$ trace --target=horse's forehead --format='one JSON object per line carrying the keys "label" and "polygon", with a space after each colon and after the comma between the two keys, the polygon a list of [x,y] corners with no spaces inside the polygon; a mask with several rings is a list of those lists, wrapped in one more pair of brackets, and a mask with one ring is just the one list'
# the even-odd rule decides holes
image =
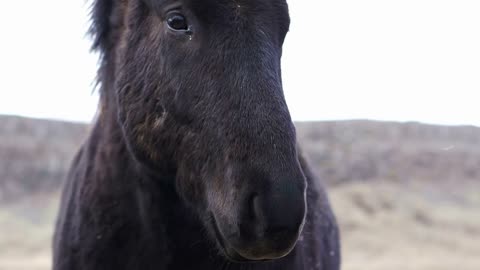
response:
{"label": "horse's forehead", "polygon": [[252,5],[250,6],[261,5],[267,3],[283,2],[286,0],[187,0],[192,3],[196,3],[206,5],[235,5]]}
{"label": "horse's forehead", "polygon": [[274,22],[281,23],[289,21],[288,10],[286,3],[286,0],[182,0],[185,5],[190,7],[200,20],[207,22],[214,23],[212,24],[231,22],[235,24],[240,22],[252,24],[260,24],[263,28],[274,27],[278,27]]}
{"label": "horse's forehead", "polygon": [[283,7],[287,0],[183,0],[188,2],[189,4],[196,7],[205,9],[206,8],[216,9],[233,8],[239,8],[247,10],[271,9],[275,9],[277,7]]}

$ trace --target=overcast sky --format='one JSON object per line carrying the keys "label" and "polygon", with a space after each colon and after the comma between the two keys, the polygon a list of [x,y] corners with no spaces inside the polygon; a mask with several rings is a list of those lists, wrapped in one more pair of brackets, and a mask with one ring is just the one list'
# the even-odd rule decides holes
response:
{"label": "overcast sky", "polygon": [[[283,71],[285,93],[293,118],[297,120],[368,119],[404,121],[417,121],[442,124],[480,124],[480,0],[339,0],[331,1],[309,0],[290,0],[292,23],[284,48]],[[89,53],[90,42],[85,33],[88,23],[88,4],[81,0],[24,0],[20,1],[1,1],[0,6],[0,113],[80,121],[90,121],[96,112],[97,95],[92,92],[96,66],[96,56]]]}

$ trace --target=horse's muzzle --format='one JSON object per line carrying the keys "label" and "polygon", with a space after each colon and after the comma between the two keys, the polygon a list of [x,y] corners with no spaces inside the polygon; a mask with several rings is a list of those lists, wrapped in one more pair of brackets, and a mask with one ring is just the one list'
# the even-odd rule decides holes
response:
{"label": "horse's muzzle", "polygon": [[[266,191],[252,193],[239,208],[240,210],[239,220],[235,222],[223,222],[213,217],[216,236],[221,245],[226,256],[233,261],[258,261],[278,259],[285,256],[290,253],[294,247],[301,232],[305,221],[306,211],[305,185],[298,185],[299,181],[280,182],[280,181]],[[236,226],[226,225],[228,224],[237,224]]]}

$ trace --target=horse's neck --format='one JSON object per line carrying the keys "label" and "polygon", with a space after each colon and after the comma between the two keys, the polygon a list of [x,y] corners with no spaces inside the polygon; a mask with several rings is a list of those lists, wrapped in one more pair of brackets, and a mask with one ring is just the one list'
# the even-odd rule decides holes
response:
{"label": "horse's neck", "polygon": [[[147,168],[141,165],[133,156],[129,150],[120,126],[116,118],[116,112],[104,107],[98,117],[93,127],[89,138],[83,147],[83,157],[88,165],[85,167],[90,168],[86,175],[88,184],[94,186],[94,196],[100,196],[107,194],[114,197],[119,196],[125,199],[129,198],[142,205],[142,199],[151,204],[149,207],[151,208],[158,204],[162,204],[177,203],[178,199],[174,190],[174,175],[169,175],[156,172],[154,173]],[[139,204],[138,207],[144,207]],[[148,209],[154,211],[155,209]]]}
{"label": "horse's neck", "polygon": [[138,164],[129,152],[118,124],[114,119],[109,119],[104,115],[100,115],[84,148],[84,157],[92,166],[90,182],[94,184],[91,197],[86,199],[90,202],[118,202],[116,209],[112,209],[110,205],[98,205],[92,206],[108,212],[112,219],[127,223],[128,227],[133,228],[140,237],[131,245],[134,249],[138,245],[145,245],[157,249],[168,249],[163,253],[157,250],[156,257],[160,254],[169,254],[169,261],[177,263],[192,263],[185,260],[185,254],[190,254],[196,257],[196,261],[217,255],[213,244],[208,242],[205,230],[196,214],[180,200],[175,190],[175,176],[147,173],[145,168]]}

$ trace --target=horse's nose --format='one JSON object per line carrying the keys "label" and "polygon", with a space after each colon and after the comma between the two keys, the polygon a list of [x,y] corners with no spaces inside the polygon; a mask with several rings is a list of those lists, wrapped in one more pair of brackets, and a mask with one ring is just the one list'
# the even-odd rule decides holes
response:
{"label": "horse's nose", "polygon": [[[281,257],[287,254],[294,246],[302,228],[306,213],[305,196],[304,189],[292,184],[284,183],[280,183],[267,192],[259,193],[255,193],[250,197],[249,208],[250,217],[248,222],[241,229],[241,234],[248,237],[255,244],[251,245],[249,254],[243,254],[252,259],[272,259]],[[261,258],[256,258],[256,256],[261,256]]]}
{"label": "horse's nose", "polygon": [[275,235],[279,233],[297,232],[303,220],[305,212],[305,201],[302,193],[298,192],[289,192],[286,194],[275,194],[259,195],[253,196],[251,207],[252,217],[254,218],[257,229],[260,234],[265,234],[265,236],[271,235]]}

